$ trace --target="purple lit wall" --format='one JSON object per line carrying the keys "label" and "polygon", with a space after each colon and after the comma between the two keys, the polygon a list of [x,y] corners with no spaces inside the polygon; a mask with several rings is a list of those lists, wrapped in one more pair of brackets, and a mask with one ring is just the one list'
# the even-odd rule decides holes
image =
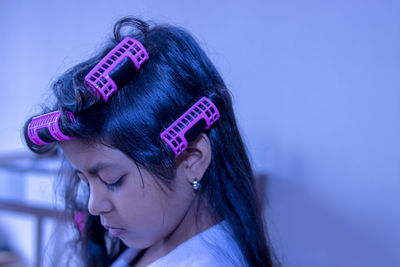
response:
{"label": "purple lit wall", "polygon": [[194,34],[220,71],[233,94],[238,120],[256,170],[268,174],[266,216],[277,253],[284,266],[400,266],[400,6],[400,1],[373,0],[301,1],[290,0],[272,1],[163,1],[159,0],[137,1],[128,0],[100,1],[20,1],[2,0],[0,4],[0,81],[1,87],[0,152],[24,148],[19,132],[26,118],[38,109],[38,104],[48,95],[50,82],[72,65],[88,57],[111,35],[112,25],[119,17],[130,14],[160,22],[172,23],[186,28]]}

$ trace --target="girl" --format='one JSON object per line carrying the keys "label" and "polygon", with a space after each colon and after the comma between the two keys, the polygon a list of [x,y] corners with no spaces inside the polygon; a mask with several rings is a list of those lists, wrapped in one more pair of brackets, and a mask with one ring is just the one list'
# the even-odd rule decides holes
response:
{"label": "girl", "polygon": [[69,172],[63,171],[67,181],[65,193],[66,209],[73,215],[80,231],[77,238],[75,248],[85,266],[115,266],[123,261],[132,266],[272,266],[271,251],[267,243],[262,219],[257,206],[252,171],[234,116],[230,94],[218,72],[194,39],[183,29],[166,25],[152,26],[138,19],[129,17],[119,20],[114,27],[114,38],[98,55],[72,68],[59,78],[52,87],[57,102],[40,115],[27,121],[24,128],[25,140],[30,149],[37,153],[45,153],[61,147]]}

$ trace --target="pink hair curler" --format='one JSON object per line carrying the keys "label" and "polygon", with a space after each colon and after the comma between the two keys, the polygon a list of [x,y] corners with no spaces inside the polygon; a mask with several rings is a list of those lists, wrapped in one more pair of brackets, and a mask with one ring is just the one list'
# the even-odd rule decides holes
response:
{"label": "pink hair curler", "polygon": [[126,37],[105,56],[85,77],[85,82],[89,90],[98,96],[100,95],[106,103],[110,97],[117,92],[117,90],[126,84],[132,79],[134,75],[149,58],[146,50],[140,42],[130,37]]}
{"label": "pink hair curler", "polygon": [[188,147],[188,142],[195,140],[200,133],[205,129],[209,129],[213,123],[220,118],[220,114],[216,106],[206,97],[203,97],[198,101],[178,119],[173,123],[164,131],[160,135],[161,139],[169,145],[173,151],[176,157],[183,151]]}
{"label": "pink hair curler", "polygon": [[76,213],[74,217],[74,223],[76,227],[79,231],[82,236],[83,234],[84,227],[85,225],[85,221],[87,214],[85,212],[81,211],[77,213]]}
{"label": "pink hair curler", "polygon": [[[29,124],[27,130],[29,138],[34,144],[41,146],[50,143],[41,140],[38,134],[38,131],[47,128],[51,135],[55,140],[61,141],[73,139],[72,138],[63,134],[60,130],[59,125],[59,120],[62,113],[61,111],[55,111],[50,113],[44,114],[33,118]],[[70,111],[65,111],[71,121],[74,122],[76,121],[74,116]]]}

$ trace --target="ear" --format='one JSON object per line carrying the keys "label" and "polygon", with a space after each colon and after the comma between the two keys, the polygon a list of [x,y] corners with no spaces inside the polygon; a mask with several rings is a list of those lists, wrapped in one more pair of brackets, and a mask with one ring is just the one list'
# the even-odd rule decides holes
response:
{"label": "ear", "polygon": [[197,139],[189,144],[185,151],[181,155],[181,159],[178,165],[178,172],[185,177],[188,182],[192,183],[194,179],[200,182],[204,175],[210,164],[212,154],[210,141],[208,137],[205,133],[201,133]]}

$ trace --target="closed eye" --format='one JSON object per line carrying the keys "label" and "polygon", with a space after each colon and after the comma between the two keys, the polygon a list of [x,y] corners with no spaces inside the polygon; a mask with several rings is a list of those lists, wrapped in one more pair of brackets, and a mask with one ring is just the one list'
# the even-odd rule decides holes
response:
{"label": "closed eye", "polygon": [[120,187],[122,185],[122,181],[125,176],[124,174],[123,176],[122,176],[115,182],[111,184],[106,183],[107,188],[113,190],[116,188]]}

